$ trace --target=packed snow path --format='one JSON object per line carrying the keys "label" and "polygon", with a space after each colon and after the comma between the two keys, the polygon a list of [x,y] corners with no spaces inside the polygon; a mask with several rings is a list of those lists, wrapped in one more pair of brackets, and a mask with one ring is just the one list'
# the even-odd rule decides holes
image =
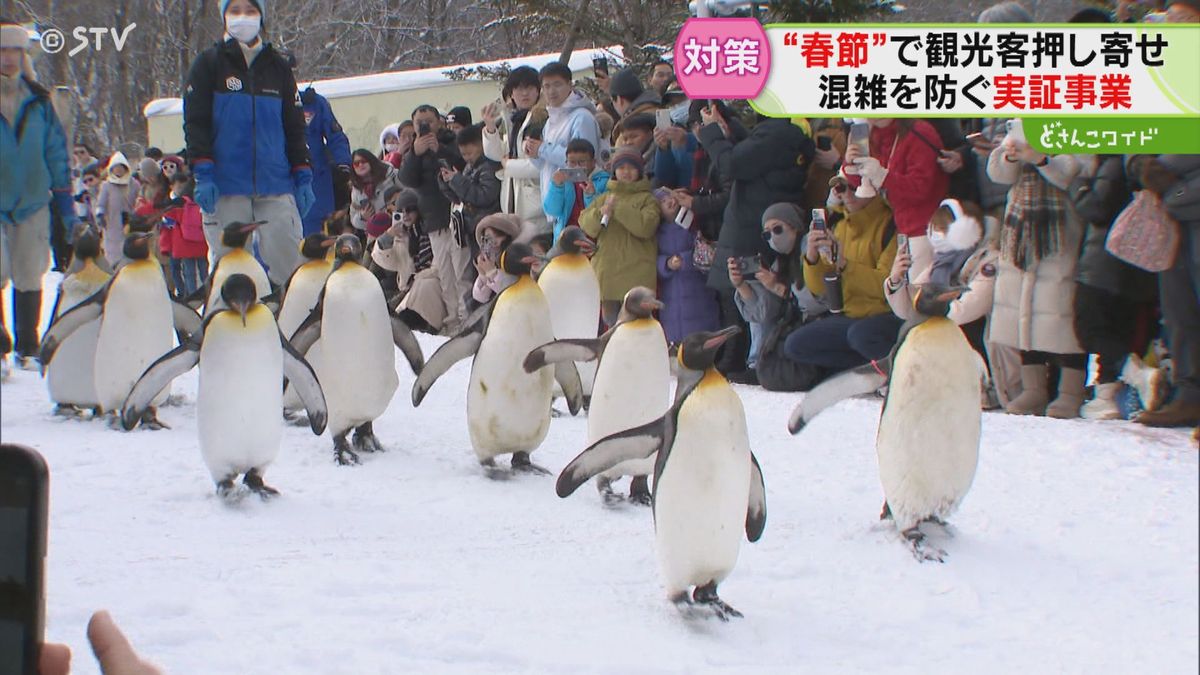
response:
{"label": "packed snow path", "polygon": [[[232,507],[218,500],[199,455],[195,426],[196,370],[175,382],[184,402],[159,411],[170,430],[117,433],[102,423],[56,419],[38,373],[17,371],[1,388],[3,441],[29,444],[44,454],[51,469],[51,513],[48,563],[48,639],[72,645],[76,673],[97,673],[83,634],[92,610],[108,607],[140,652],[176,673],[607,672],[753,671],[1196,672],[1198,657],[1198,465],[1188,432],[1141,429],[1129,424],[985,415],[978,477],[952,525],[945,564],[917,563],[891,527],[876,520],[882,502],[873,447],[880,402],[847,401],[822,415],[797,438],[786,434],[786,418],[798,396],[739,386],[769,495],[766,533],[758,545],[744,544],[738,565],[720,595],[747,616],[729,623],[684,619],[664,597],[658,582],[649,508],[606,509],[589,486],[564,501],[555,497],[552,477],[523,477],[504,482],[485,479],[470,450],[463,414],[469,362],[460,363],[436,384],[419,410],[408,403],[412,376],[397,354],[401,389],[374,429],[388,450],[348,469],[333,465],[331,440],[289,425],[280,457],[265,476],[283,495],[268,504],[251,497]],[[585,419],[558,417],[533,460],[557,472],[584,447]],[[427,356],[441,339],[425,338]]]}

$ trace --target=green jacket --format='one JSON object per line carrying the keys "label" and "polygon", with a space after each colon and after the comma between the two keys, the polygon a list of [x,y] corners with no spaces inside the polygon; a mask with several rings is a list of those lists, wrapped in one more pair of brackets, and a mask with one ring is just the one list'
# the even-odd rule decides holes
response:
{"label": "green jacket", "polygon": [[[649,180],[643,179],[633,183],[622,183],[615,180],[609,181],[606,193],[597,197],[581,214],[579,220],[581,228],[596,241],[598,250],[591,260],[601,288],[601,300],[620,301],[631,288],[641,286],[655,289],[657,279],[656,261],[657,251],[656,230],[662,219],[658,202],[651,193]],[[616,200],[608,226],[601,226],[601,208],[612,199]]]}

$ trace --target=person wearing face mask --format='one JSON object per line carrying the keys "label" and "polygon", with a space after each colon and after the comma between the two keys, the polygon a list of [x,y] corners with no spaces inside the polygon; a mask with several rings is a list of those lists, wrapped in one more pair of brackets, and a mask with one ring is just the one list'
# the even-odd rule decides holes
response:
{"label": "person wearing face mask", "polygon": [[194,199],[205,213],[205,233],[214,262],[228,251],[221,243],[222,228],[232,222],[267,221],[254,233],[272,285],[282,286],[300,262],[302,219],[316,203],[303,108],[289,62],[264,39],[263,26],[268,14],[268,0],[218,0],[225,32],[223,40],[202,52],[192,64],[184,97],[184,128],[187,151],[195,181]]}
{"label": "person wearing face mask", "polygon": [[480,252],[474,263],[478,274],[472,289],[472,299],[479,304],[484,304],[511,284],[516,279],[499,268],[501,254],[521,232],[521,224],[518,218],[510,214],[499,213],[486,216],[479,221],[475,232]]}

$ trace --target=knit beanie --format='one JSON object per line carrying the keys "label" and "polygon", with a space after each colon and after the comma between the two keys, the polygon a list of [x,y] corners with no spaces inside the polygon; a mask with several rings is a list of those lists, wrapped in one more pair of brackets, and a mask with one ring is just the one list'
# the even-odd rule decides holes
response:
{"label": "knit beanie", "polygon": [[631,68],[626,68],[617,72],[610,78],[609,93],[614,99],[619,96],[629,99],[635,99],[643,93],[644,88],[635,71]]}
{"label": "knit beanie", "polygon": [[807,220],[799,207],[793,203],[787,202],[779,202],[772,205],[765,210],[762,215],[761,222],[764,227],[770,220],[778,220],[783,222],[795,229],[799,230],[803,230]]}
{"label": "knit beanie", "polygon": [[410,208],[418,207],[419,203],[419,196],[417,192],[411,189],[404,189],[396,198],[396,202],[397,208],[401,211]]}
{"label": "knit beanie", "polygon": [[366,225],[365,230],[370,237],[376,238],[385,233],[392,226],[392,220],[391,215],[385,212],[376,212],[369,220]]}
{"label": "knit beanie", "polygon": [[[251,0],[249,1],[257,7],[262,18],[262,23],[265,24],[267,19],[266,0]],[[223,19],[231,0],[219,0],[218,4],[219,6],[220,15]]]}
{"label": "knit beanie", "polygon": [[619,166],[626,164],[630,164],[636,167],[640,173],[644,175],[644,159],[637,149],[631,146],[621,146],[615,150],[612,158],[611,165],[612,172],[615,173]]}
{"label": "knit beanie", "polygon": [[449,111],[446,117],[446,124],[457,123],[463,125],[464,127],[472,125],[472,116],[469,108],[465,106],[456,106]]}

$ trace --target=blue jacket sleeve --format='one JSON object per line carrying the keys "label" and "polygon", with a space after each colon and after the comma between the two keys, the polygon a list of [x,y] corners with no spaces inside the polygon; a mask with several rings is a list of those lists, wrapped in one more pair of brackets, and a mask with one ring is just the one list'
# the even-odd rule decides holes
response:
{"label": "blue jacket sleeve", "polygon": [[60,121],[51,103],[47,100],[45,104],[46,128],[44,143],[44,150],[47,167],[50,175],[50,183],[52,191],[70,193],[72,187],[70,175],[70,158],[68,153],[66,136]]}
{"label": "blue jacket sleeve", "polygon": [[326,140],[326,145],[334,166],[349,166],[351,162],[351,155],[348,138],[335,116],[330,105],[326,99],[322,98],[321,101],[325,123],[324,135]]}
{"label": "blue jacket sleeve", "polygon": [[566,198],[567,192],[566,185],[558,185],[552,182],[549,186],[543,202],[543,209],[548,215],[553,217],[559,222],[564,222],[570,215],[569,207],[566,203]]}

